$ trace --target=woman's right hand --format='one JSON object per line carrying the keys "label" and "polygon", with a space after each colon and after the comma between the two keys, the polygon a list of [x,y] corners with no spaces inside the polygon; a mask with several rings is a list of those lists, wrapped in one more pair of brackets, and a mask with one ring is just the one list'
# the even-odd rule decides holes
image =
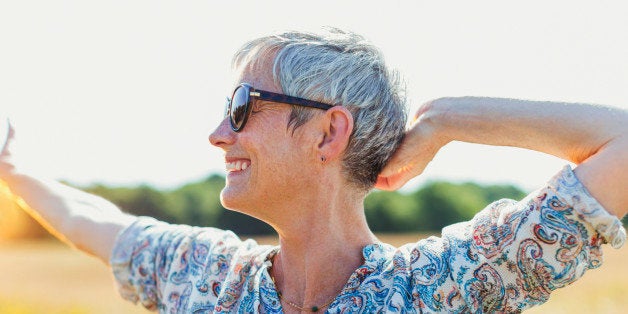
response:
{"label": "woman's right hand", "polygon": [[23,208],[43,225],[48,230],[64,242],[71,244],[88,253],[96,256],[108,263],[117,234],[132,223],[135,218],[122,212],[113,204],[102,198],[59,183],[55,181],[36,177],[31,175],[18,164],[13,148],[15,133],[13,126],[7,122],[7,134],[3,139],[0,135],[0,181],[6,181],[9,185],[11,192],[22,200],[27,206]]}

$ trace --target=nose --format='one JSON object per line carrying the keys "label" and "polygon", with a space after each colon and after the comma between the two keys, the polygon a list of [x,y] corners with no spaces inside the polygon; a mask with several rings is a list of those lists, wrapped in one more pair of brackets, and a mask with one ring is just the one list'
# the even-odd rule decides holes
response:
{"label": "nose", "polygon": [[235,139],[235,132],[231,129],[228,117],[225,117],[213,132],[209,136],[209,142],[213,145],[217,147],[224,148],[224,146],[233,144]]}

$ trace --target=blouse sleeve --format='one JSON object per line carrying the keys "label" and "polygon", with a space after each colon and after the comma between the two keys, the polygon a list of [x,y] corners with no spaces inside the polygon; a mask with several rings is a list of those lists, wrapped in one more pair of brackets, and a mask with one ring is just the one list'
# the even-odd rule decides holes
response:
{"label": "blouse sleeve", "polygon": [[532,193],[521,201],[503,200],[495,202],[480,212],[470,221],[446,227],[443,231],[443,237],[449,261],[452,279],[471,312],[519,312],[526,308],[543,303],[548,300],[551,291],[566,286],[581,277],[586,270],[599,267],[602,262],[601,244],[610,243],[613,248],[620,248],[626,240],[626,232],[618,218],[608,213],[588,192],[574,174],[570,167],[566,166],[563,170],[550,180],[547,186]]}
{"label": "blouse sleeve", "polygon": [[[140,302],[149,310],[158,310],[166,298],[171,298],[187,293],[177,289],[184,289],[193,278],[200,278],[196,285],[224,279],[234,252],[241,247],[243,242],[231,232],[212,228],[205,228],[167,224],[148,217],[140,217],[134,223],[119,234],[113,249],[110,261],[118,289],[123,298],[135,303]],[[206,288],[211,290],[211,285]]]}

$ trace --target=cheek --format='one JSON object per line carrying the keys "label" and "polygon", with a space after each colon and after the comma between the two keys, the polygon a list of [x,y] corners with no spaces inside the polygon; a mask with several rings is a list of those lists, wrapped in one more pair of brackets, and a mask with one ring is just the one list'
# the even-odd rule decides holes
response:
{"label": "cheek", "polygon": [[250,119],[252,133],[240,136],[240,144],[250,155],[253,164],[251,173],[254,184],[253,188],[262,188],[256,184],[282,185],[287,183],[294,182],[307,171],[308,164],[311,160],[312,149],[308,149],[308,138],[302,134],[303,130],[299,129],[294,134],[287,127],[289,111],[282,112],[278,110],[264,111]]}
{"label": "cheek", "polygon": [[297,169],[293,151],[292,152],[285,147],[279,146],[268,146],[266,151],[259,163],[259,171],[254,171],[253,174],[259,176],[256,181],[265,182],[272,185],[278,185],[286,182],[289,177],[294,175]]}
{"label": "cheek", "polygon": [[302,188],[300,183],[307,175],[307,164],[304,163],[302,151],[285,142],[281,145],[269,144],[265,146],[258,157],[258,167],[253,167],[251,188],[263,196],[267,197],[271,195],[285,194],[295,188]]}

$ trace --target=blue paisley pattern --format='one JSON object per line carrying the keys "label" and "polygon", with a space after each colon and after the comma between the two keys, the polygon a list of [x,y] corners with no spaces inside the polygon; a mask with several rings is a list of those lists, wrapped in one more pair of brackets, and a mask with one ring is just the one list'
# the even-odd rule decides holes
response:
{"label": "blue paisley pattern", "polygon": [[[546,187],[532,193],[522,201],[500,200],[488,206],[470,221],[443,228],[442,238],[432,237],[397,248],[383,243],[368,245],[363,250],[364,264],[354,271],[341,292],[327,309],[327,313],[374,313],[387,312],[410,313],[453,313],[518,312],[547,301],[551,292],[578,279],[586,270],[599,267],[602,260],[601,244],[608,242],[617,249],[625,242],[626,234],[619,220],[605,211],[576,178],[570,167],[565,167]],[[215,229],[166,224],[147,217],[142,217],[119,235],[112,255],[111,264],[121,295],[130,301],[139,302],[147,308],[165,313],[282,313],[277,291],[267,271],[279,247],[259,245],[251,240],[242,241],[232,232]]]}

